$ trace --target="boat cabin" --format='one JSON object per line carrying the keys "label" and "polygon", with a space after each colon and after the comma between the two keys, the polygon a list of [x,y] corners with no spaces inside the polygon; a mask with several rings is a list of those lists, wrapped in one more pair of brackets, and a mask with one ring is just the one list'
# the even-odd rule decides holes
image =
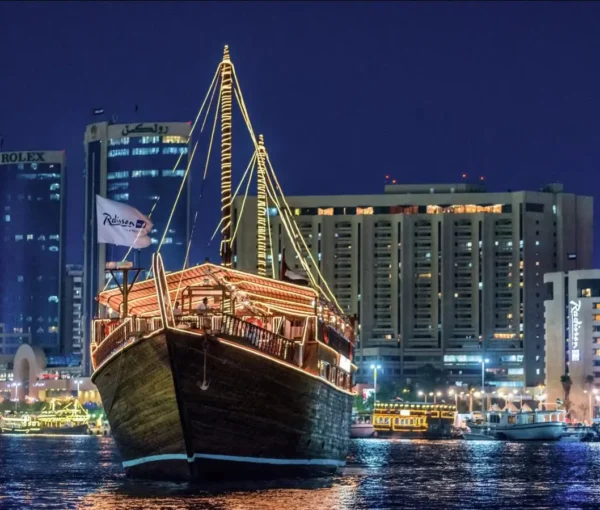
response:
{"label": "boat cabin", "polygon": [[382,403],[378,402],[375,405],[373,416],[373,424],[376,431],[381,432],[414,433],[427,433],[433,430],[450,430],[454,421],[454,417],[456,410],[455,405],[443,404],[431,404],[419,402],[404,402]]}
{"label": "boat cabin", "polygon": [[[313,289],[236,270],[207,262],[198,266],[143,281],[102,292],[97,296],[103,318],[96,319],[93,324],[92,359],[95,371],[114,354],[130,343],[160,331],[165,327],[216,337],[222,341],[231,341],[298,367],[348,391],[352,388],[356,367],[352,362],[353,356],[354,330],[350,320],[339,312],[333,304],[326,301]],[[118,316],[108,317],[107,309],[118,311]]]}

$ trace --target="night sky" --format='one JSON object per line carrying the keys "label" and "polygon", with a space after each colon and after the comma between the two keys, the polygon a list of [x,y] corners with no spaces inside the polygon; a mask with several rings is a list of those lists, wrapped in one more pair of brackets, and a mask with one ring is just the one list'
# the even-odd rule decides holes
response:
{"label": "night sky", "polygon": [[[563,182],[566,191],[593,195],[600,202],[598,163],[600,156],[600,3],[507,3],[251,2],[214,3],[106,2],[0,2],[0,133],[4,138],[3,150],[66,149],[68,165],[67,263],[82,263],[83,207],[83,137],[86,124],[101,119],[90,116],[92,108],[102,107],[121,122],[193,120],[220,59],[224,43],[229,45],[256,132],[262,132],[286,194],[382,193],[386,173],[403,183],[458,182],[465,171],[473,181],[484,175],[489,190],[537,189],[548,182]],[[208,238],[218,222],[218,167],[212,164],[202,200],[198,198],[205,148],[195,163],[194,210],[199,209],[201,221],[194,240],[194,263],[217,252],[218,245],[207,247]],[[234,179],[240,176],[252,154],[239,116],[234,133]],[[200,137],[206,146],[209,130]]]}

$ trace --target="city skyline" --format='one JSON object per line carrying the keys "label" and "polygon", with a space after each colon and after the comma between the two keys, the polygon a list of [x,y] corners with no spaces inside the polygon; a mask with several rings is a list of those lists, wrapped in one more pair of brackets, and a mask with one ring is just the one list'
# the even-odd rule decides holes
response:
{"label": "city skyline", "polygon": [[[283,188],[289,195],[378,193],[386,174],[402,183],[459,181],[464,172],[472,182],[483,176],[489,191],[534,190],[551,181],[564,182],[565,191],[583,195],[595,187],[594,164],[599,133],[594,121],[600,108],[594,93],[600,80],[599,70],[585,64],[593,52],[593,5],[565,7],[558,3],[540,11],[535,4],[511,4],[500,7],[472,5],[382,4],[375,11],[362,4],[322,4],[308,31],[302,27],[314,10],[306,4],[277,5],[267,11],[267,4],[237,5],[233,11],[223,4],[157,4],[147,12],[138,4],[104,4],[31,4],[39,15],[32,19],[29,33],[5,64],[6,73],[22,78],[2,84],[11,103],[5,104],[0,129],[4,151],[27,150],[28,146],[66,150],[69,164],[66,263],[81,263],[83,136],[86,124],[103,119],[91,116],[93,108],[104,108],[108,119],[115,114],[122,123],[153,119],[192,120],[207,88],[225,42],[229,44],[240,75],[252,118],[264,134],[269,151],[280,171]],[[194,235],[192,262],[215,256],[218,246],[206,244],[218,220],[218,174],[211,172],[201,201],[197,181],[192,193],[192,214],[198,209],[205,220]],[[5,46],[13,46],[18,33],[0,19],[0,39]],[[251,152],[238,149],[234,155],[234,179],[239,178]],[[153,20],[168,15],[173,21],[158,38],[152,39]],[[113,34],[101,47],[80,42],[99,40],[102,25],[114,24]],[[20,18],[25,7],[6,3],[4,20]],[[76,22],[82,17],[95,17],[98,28],[81,29]],[[36,67],[25,64],[41,46],[46,58]],[[241,142],[244,126],[238,118],[233,136]],[[47,29],[54,24],[66,28],[57,35]],[[204,26],[200,36],[190,27],[198,22]],[[512,43],[500,47],[495,40],[508,37]],[[44,86],[32,73],[44,72]],[[192,170],[201,172],[202,156]],[[229,24],[231,33],[214,28]],[[353,27],[345,33],[330,27]],[[70,68],[53,65],[59,58]],[[368,27],[361,21],[369,13]]]}

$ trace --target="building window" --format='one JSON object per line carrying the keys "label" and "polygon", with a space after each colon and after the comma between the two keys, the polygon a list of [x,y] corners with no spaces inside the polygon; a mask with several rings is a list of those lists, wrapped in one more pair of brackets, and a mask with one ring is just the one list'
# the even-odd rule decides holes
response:
{"label": "building window", "polygon": [[130,138],[126,137],[121,137],[123,138],[119,138],[109,139],[109,146],[122,145],[128,145],[130,142]]}
{"label": "building window", "polygon": [[183,136],[163,136],[163,143],[168,144],[187,144],[188,142],[188,138]]}
{"label": "building window", "polygon": [[58,303],[58,297],[56,296],[49,296],[48,298],[48,302],[54,303]]}
{"label": "building window", "polygon": [[162,151],[163,154],[187,154],[188,152],[188,147],[164,147]]}
{"label": "building window", "polygon": [[[129,156],[130,154],[130,150],[128,149],[113,149],[108,151],[108,156],[109,158],[123,156]],[[134,151],[136,150],[135,148]]]}
{"label": "building window", "polygon": [[131,178],[152,177],[158,177],[159,175],[159,171],[157,170],[134,170],[131,175],[133,177]]}
{"label": "building window", "polygon": [[6,222],[10,222],[11,220],[11,216],[9,215],[5,215],[4,217],[4,221]]}
{"label": "building window", "polygon": [[107,175],[107,180],[122,179],[130,178],[129,177],[129,171],[121,171],[117,172],[109,172]]}
{"label": "building window", "polygon": [[60,189],[60,184],[56,183],[54,183],[50,185],[50,191],[55,191]]}
{"label": "building window", "polygon": [[185,170],[174,170],[176,171],[170,170],[162,170],[162,177],[183,177],[185,174]]}
{"label": "building window", "polygon": [[160,137],[158,136],[143,136],[142,138],[141,136],[140,142],[143,144],[148,144],[159,143],[160,139]]}
{"label": "building window", "polygon": [[117,201],[124,201],[129,200],[129,193],[116,193],[118,194],[114,194],[112,198]]}
{"label": "building window", "polygon": [[50,200],[55,201],[59,201],[60,199],[60,194],[51,194],[50,196]]}
{"label": "building window", "polygon": [[132,155],[137,156],[144,156],[149,155],[158,154],[160,150],[156,147],[151,147],[147,148],[134,148],[132,151]]}
{"label": "building window", "polygon": [[19,241],[23,240],[23,235],[15,235],[15,241]]}

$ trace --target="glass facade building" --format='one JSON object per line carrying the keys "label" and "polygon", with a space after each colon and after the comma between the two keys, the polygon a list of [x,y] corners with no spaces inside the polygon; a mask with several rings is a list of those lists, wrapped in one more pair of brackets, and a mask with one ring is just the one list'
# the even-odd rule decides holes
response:
{"label": "glass facade building", "polygon": [[0,253],[0,324],[4,339],[0,346],[0,355],[14,355],[20,344],[25,341],[41,346],[48,355],[60,353],[59,320],[61,313],[61,278],[64,254],[63,236],[64,226],[65,151],[0,152],[0,173],[2,184],[0,191],[2,249]]}
{"label": "glass facade building", "polygon": [[[163,123],[112,124],[105,121],[87,126],[85,137],[86,164],[85,179],[84,292],[83,315],[84,343],[88,343],[91,321],[96,313],[95,297],[108,281],[104,269],[106,261],[122,261],[128,253],[127,260],[134,262],[135,266],[150,270],[151,258],[161,240],[172,211],[173,215],[161,249],[166,271],[175,271],[183,268],[190,228],[190,201],[191,175],[182,187],[190,151],[189,137],[191,126],[188,122]],[[150,234],[152,246],[146,249],[129,251],[127,247],[97,244],[95,198],[96,194],[134,207],[144,214],[150,215],[154,226]],[[172,208],[181,189],[181,193],[176,209]],[[86,356],[86,365],[89,370],[89,356]],[[141,279],[149,276],[147,272],[142,274]]]}

